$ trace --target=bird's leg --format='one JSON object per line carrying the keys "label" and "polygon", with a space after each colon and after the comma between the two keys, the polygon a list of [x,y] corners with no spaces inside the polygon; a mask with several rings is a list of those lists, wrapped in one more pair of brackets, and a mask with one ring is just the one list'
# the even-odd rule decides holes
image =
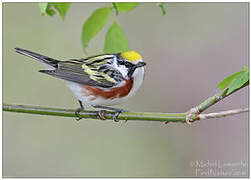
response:
{"label": "bird's leg", "polygon": [[118,117],[120,113],[125,112],[129,112],[126,110],[121,109],[117,108],[114,108],[105,106],[97,105],[93,105],[94,108],[99,108],[111,110],[116,112],[115,113],[113,116],[113,120],[116,122],[120,121],[116,119],[118,118],[116,117]]}
{"label": "bird's leg", "polygon": [[[78,114],[82,111],[84,111],[84,107],[81,101],[79,99],[78,101],[80,105],[80,107],[75,110],[75,115],[78,116],[80,115]],[[82,119],[83,118],[79,117],[75,119],[78,121]]]}

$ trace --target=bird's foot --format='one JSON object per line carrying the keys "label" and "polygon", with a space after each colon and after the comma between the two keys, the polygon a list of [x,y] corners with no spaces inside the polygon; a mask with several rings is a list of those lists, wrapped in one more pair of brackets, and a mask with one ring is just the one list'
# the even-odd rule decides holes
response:
{"label": "bird's foot", "polygon": [[[128,112],[129,111],[117,108],[108,107],[99,105],[93,105],[94,108],[99,108],[111,110],[116,112],[112,115],[112,117],[115,122],[119,122],[119,120],[117,119],[120,113],[124,112]],[[98,112],[98,116],[102,119],[104,120],[105,118],[106,120],[105,116],[105,112],[106,111],[102,110]]]}
{"label": "bird's foot", "polygon": [[105,113],[107,112],[105,110],[101,110],[97,112],[97,116],[102,120],[106,120]]}
{"label": "bird's foot", "polygon": [[80,107],[75,110],[75,115],[77,116],[76,120],[78,121],[82,119],[83,118],[79,117],[79,113],[82,111],[84,111],[84,106],[83,106],[81,101],[79,99],[78,101],[80,105]]}
{"label": "bird's foot", "polygon": [[114,121],[117,122],[119,122],[119,120],[117,119],[120,114],[120,113],[127,112],[129,111],[121,109],[116,109],[116,110],[113,116],[112,116]]}
{"label": "bird's foot", "polygon": [[80,107],[81,108],[77,108],[75,111],[75,115],[77,116],[76,120],[78,121],[82,119],[82,117],[79,117],[79,113],[83,111],[84,111],[84,109]]}

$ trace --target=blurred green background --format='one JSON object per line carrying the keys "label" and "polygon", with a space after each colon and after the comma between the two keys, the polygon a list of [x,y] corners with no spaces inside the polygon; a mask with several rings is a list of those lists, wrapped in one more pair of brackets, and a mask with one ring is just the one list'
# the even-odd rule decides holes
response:
{"label": "blurred green background", "polygon": [[[243,162],[248,163],[248,113],[217,119],[213,119],[194,123],[190,126],[179,123],[170,123],[166,125],[158,122],[122,121],[118,123],[111,121],[83,120],[78,122],[71,118],[44,116],[3,112],[3,177],[183,177],[187,176],[191,177],[200,176],[192,163],[198,161],[212,162],[217,161],[229,163]],[[136,96],[118,107],[133,111],[166,112],[184,112],[218,92],[217,84],[228,75],[241,70],[243,65],[248,65],[248,3],[167,3],[167,16],[162,16],[161,10],[153,3],[144,3],[127,13],[121,13],[115,17],[127,36],[130,48],[141,53],[147,63],[145,81]],[[81,44],[81,30],[84,22],[94,10],[110,3],[72,3],[64,22],[58,14],[53,17],[41,16],[40,10],[37,3],[3,3],[3,102],[10,103],[72,108],[78,107],[77,101],[71,92],[62,81],[37,72],[44,67],[31,59],[15,53],[14,48],[19,47],[62,60],[85,57]],[[244,107],[248,107],[248,88],[246,87],[210,108],[207,112],[212,112]],[[91,42],[87,50],[90,56],[102,53],[104,42],[105,31],[103,30]],[[237,167],[245,173],[241,176],[248,176],[248,167]],[[112,23],[111,19],[104,30]]]}

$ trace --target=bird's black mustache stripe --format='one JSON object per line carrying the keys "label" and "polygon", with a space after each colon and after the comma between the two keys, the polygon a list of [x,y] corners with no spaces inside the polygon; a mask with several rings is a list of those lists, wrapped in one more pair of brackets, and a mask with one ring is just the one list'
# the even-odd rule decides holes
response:
{"label": "bird's black mustache stripe", "polygon": [[134,72],[137,68],[145,66],[147,64],[144,62],[140,62],[138,63],[131,68],[130,68],[128,72],[128,76],[129,78],[132,77],[132,76]]}

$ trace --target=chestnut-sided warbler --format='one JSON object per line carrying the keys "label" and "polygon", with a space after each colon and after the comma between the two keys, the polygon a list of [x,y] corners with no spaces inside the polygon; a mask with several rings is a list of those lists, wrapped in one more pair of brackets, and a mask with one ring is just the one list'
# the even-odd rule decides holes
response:
{"label": "chestnut-sided warbler", "polygon": [[26,50],[19,48],[15,48],[16,52],[34,59],[46,65],[47,69],[45,70],[40,70],[39,72],[43,73],[65,80],[67,85],[72,91],[77,98],[81,107],[76,109],[76,115],[84,109],[82,102],[83,103],[98,108],[113,110],[115,111],[113,118],[116,122],[119,114],[125,110],[109,107],[107,106],[121,103],[134,95],[141,85],[143,81],[146,63],[142,59],[141,55],[134,51],[128,51],[120,53],[108,54],[104,54],[85,58],[66,60],[68,61],[61,61],[51,58]]}

